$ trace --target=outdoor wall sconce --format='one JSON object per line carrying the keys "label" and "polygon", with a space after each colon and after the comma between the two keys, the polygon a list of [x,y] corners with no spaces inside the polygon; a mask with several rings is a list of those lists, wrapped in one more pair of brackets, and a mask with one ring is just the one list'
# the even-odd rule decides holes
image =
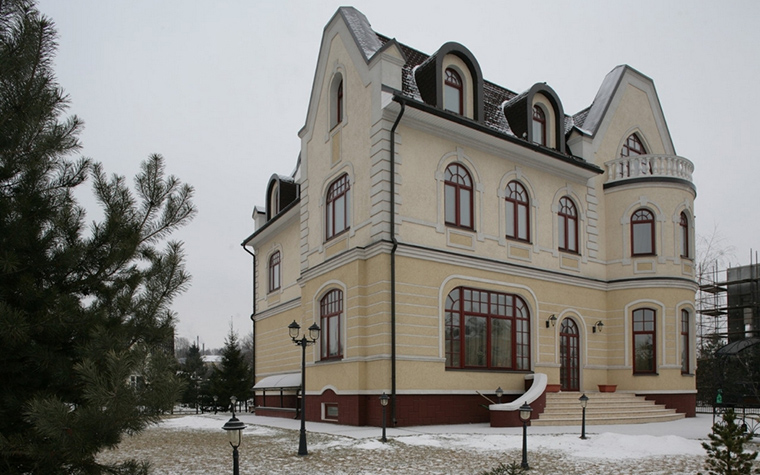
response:
{"label": "outdoor wall sconce", "polygon": [[547,319],[546,324],[546,328],[554,327],[556,323],[557,319],[557,317],[553,314]]}
{"label": "outdoor wall sconce", "polygon": [[592,328],[592,332],[595,333],[599,332],[600,333],[601,333],[604,325],[602,321],[600,320],[601,321],[597,321]]}

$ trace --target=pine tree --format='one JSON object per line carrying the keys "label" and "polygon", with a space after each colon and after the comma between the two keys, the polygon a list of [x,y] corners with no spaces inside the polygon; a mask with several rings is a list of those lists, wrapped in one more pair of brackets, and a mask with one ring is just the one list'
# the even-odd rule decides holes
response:
{"label": "pine tree", "polygon": [[[177,400],[182,389],[173,356],[166,353],[173,340],[175,315],[170,310],[171,301],[189,285],[181,243],[165,241],[174,230],[188,222],[195,213],[192,188],[165,174],[163,159],[155,154],[143,163],[132,192],[121,176],[108,177],[100,164],[84,159],[69,159],[80,147],[78,136],[82,123],[75,117],[61,119],[69,100],[56,82],[51,66],[56,45],[54,25],[28,0],[0,0],[0,349],[0,473],[97,473],[105,469],[94,460],[100,450],[117,445],[125,434],[136,433],[157,420]],[[103,211],[102,220],[85,225],[85,209],[76,201],[73,191],[90,177],[96,197]],[[140,464],[130,463],[123,470],[138,469]]]}
{"label": "pine tree", "polygon": [[195,342],[189,347],[184,363],[181,368],[185,379],[186,387],[182,397],[182,403],[195,405],[198,401],[200,388],[207,376],[207,372],[199,348]]}
{"label": "pine tree", "polygon": [[728,409],[723,416],[723,421],[715,423],[712,428],[712,433],[708,435],[710,443],[702,443],[703,448],[708,452],[708,457],[705,463],[710,475],[747,475],[758,472],[752,469],[753,461],[757,458],[758,452],[744,452],[744,444],[752,440],[752,434],[745,431],[743,427],[736,423],[736,416],[733,409]]}
{"label": "pine tree", "polygon": [[240,346],[237,334],[231,328],[225,340],[225,344],[222,350],[222,358],[220,366],[215,369],[211,377],[212,385],[211,383],[212,390],[219,398],[218,402],[221,407],[229,407],[231,396],[235,396],[238,401],[246,401],[251,393],[252,382],[251,377],[250,368],[246,362]]}

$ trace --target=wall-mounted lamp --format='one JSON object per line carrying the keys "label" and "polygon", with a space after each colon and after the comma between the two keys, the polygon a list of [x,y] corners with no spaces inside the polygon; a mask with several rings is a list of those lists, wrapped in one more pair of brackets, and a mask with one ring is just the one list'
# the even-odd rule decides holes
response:
{"label": "wall-mounted lamp", "polygon": [[556,323],[557,319],[557,317],[553,314],[547,319],[546,324],[546,328],[554,327]]}
{"label": "wall-mounted lamp", "polygon": [[595,333],[599,332],[600,333],[601,333],[604,325],[602,321],[600,320],[601,321],[597,321],[592,328],[592,332]]}

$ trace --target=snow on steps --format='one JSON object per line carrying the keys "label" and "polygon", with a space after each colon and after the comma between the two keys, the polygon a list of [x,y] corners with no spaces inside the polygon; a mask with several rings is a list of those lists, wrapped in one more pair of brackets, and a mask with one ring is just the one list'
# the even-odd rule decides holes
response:
{"label": "snow on steps", "polygon": [[[625,393],[585,393],[589,399],[586,410],[586,425],[628,424],[672,421],[684,418],[684,414],[676,412],[672,409],[666,409],[664,405],[658,405],[651,401],[647,401],[643,397]],[[547,426],[582,425],[582,409],[578,399],[582,393],[576,392],[561,392],[559,393],[546,393],[546,406],[544,412],[538,418],[531,421],[531,426]]]}

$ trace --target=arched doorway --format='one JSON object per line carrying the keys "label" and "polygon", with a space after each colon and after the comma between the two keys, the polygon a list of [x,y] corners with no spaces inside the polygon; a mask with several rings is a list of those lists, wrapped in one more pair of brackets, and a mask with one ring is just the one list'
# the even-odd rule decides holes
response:
{"label": "arched doorway", "polygon": [[560,380],[561,390],[566,391],[578,391],[580,386],[579,381],[580,352],[578,325],[570,318],[565,318],[562,322],[560,329]]}

